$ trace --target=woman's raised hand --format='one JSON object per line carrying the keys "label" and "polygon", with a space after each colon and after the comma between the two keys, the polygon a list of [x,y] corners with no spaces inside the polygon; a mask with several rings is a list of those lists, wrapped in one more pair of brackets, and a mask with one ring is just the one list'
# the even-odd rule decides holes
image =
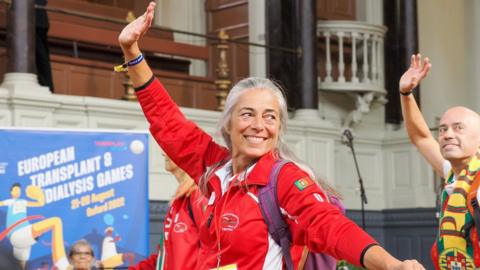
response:
{"label": "woman's raised hand", "polygon": [[133,21],[126,26],[121,32],[118,38],[119,43],[123,51],[126,52],[131,48],[150,27],[152,23],[154,15],[155,6],[155,2],[150,2],[144,14]]}
{"label": "woman's raised hand", "polygon": [[422,64],[421,54],[412,55],[411,60],[411,64],[409,68],[402,76],[399,82],[399,91],[402,93],[408,93],[412,91],[420,82],[427,74],[431,67],[431,63],[430,63],[428,58],[425,58]]}

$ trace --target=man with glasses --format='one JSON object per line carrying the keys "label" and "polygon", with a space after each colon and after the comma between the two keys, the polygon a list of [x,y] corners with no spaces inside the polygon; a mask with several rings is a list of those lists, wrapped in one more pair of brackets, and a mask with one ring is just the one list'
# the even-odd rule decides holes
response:
{"label": "man with glasses", "polygon": [[467,108],[458,106],[448,109],[440,120],[438,142],[432,135],[412,94],[413,90],[427,74],[431,67],[430,61],[426,58],[422,62],[420,54],[412,56],[410,68],[402,75],[399,84],[403,115],[407,132],[411,141],[440,177],[445,179],[440,216],[438,233],[431,252],[433,263],[436,270],[459,269],[480,269],[480,246],[479,242],[480,222],[479,201],[480,197],[477,193],[480,182],[480,116],[475,112]]}
{"label": "man with glasses", "polygon": [[92,246],[84,239],[81,239],[74,243],[71,247],[69,255],[70,264],[72,265],[74,270],[95,270],[102,267],[96,262]]}

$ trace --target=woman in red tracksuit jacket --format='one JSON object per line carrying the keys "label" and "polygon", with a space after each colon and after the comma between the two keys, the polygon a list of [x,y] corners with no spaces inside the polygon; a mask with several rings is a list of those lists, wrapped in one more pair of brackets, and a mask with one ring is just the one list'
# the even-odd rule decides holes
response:
{"label": "woman in red tracksuit jacket", "polygon": [[258,204],[258,189],[267,184],[272,167],[279,158],[291,161],[279,172],[277,196],[283,214],[288,223],[293,245],[306,245],[311,251],[328,253],[333,256],[370,269],[425,269],[415,260],[399,261],[384,250],[374,240],[327,201],[323,191],[313,180],[315,176],[307,166],[294,157],[285,144],[284,137],[287,117],[286,102],[279,88],[268,79],[248,78],[234,85],[227,97],[219,125],[226,147],[219,146],[211,137],[192,122],[187,120],[165,90],[142,57],[137,41],[148,29],[153,19],[155,3],[151,2],[144,14],[124,28],[119,36],[119,42],[127,62],[129,75],[136,89],[136,93],[145,115],[150,124],[151,133],[169,157],[196,181],[208,199],[205,217],[200,227],[200,239],[203,249],[197,269],[283,269],[281,248],[270,237]]}
{"label": "woman in red tracksuit jacket", "polygon": [[197,264],[198,256],[201,251],[200,246],[198,229],[198,225],[203,218],[204,210],[206,206],[206,199],[202,195],[194,181],[189,176],[167,157],[165,157],[165,169],[174,175],[179,184],[174,197],[166,214],[164,225],[164,236],[163,247],[159,254],[153,254],[148,258],[140,262],[134,267],[130,267],[129,270],[192,270],[197,269]]}

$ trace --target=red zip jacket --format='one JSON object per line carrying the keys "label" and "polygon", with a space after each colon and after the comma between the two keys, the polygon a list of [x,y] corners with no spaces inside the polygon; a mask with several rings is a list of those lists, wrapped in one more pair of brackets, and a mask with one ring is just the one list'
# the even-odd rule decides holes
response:
{"label": "red zip jacket", "polygon": [[[215,143],[211,137],[192,122],[186,119],[159,81],[153,78],[137,90],[137,97],[149,122],[152,135],[171,159],[197,182],[209,167],[214,170],[207,182],[208,194],[208,204],[204,221],[200,226],[200,234],[203,251],[198,269],[210,269],[220,267],[227,269],[282,269],[282,256],[280,248],[269,235],[258,204],[257,192],[258,188],[267,184],[269,174],[276,158],[275,152],[271,152],[265,155],[238,177],[231,177],[230,172],[229,153],[227,149]],[[296,165],[289,163],[283,167],[278,176],[278,201],[289,225],[294,245],[305,245],[314,252],[325,252],[339,259],[345,259],[359,266],[363,264],[363,255],[368,248],[376,243],[372,238],[346,217],[337,209],[326,201],[324,194],[309,176]],[[224,166],[215,166],[222,162]]]}
{"label": "red zip jacket", "polygon": [[189,197],[184,196],[174,200],[166,216],[164,224],[164,251],[161,270],[190,270],[197,269],[198,254],[200,253],[200,247],[198,225],[202,222],[206,200],[197,188]]}
{"label": "red zip jacket", "polygon": [[206,204],[206,199],[202,195],[198,189],[187,196],[183,196],[174,200],[173,201],[165,217],[164,228],[163,256],[159,266],[157,266],[158,254],[153,254],[148,258],[140,262],[134,267],[130,267],[129,270],[153,270],[157,269],[168,270],[192,270],[197,269],[197,262],[201,251],[200,246],[198,227],[203,218]]}
{"label": "red zip jacket", "polygon": [[155,254],[152,254],[147,258],[139,262],[137,265],[128,267],[128,270],[155,270],[156,268],[158,256],[159,254],[157,253],[153,253]]}

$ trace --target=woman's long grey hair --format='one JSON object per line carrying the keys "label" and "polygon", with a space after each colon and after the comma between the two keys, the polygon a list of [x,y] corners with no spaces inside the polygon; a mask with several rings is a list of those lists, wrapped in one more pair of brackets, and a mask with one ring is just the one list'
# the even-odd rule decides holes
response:
{"label": "woman's long grey hair", "polygon": [[[313,170],[304,162],[297,157],[288,147],[285,140],[285,135],[287,127],[287,123],[288,115],[286,99],[280,86],[276,83],[269,79],[256,77],[249,77],[238,82],[230,91],[226,99],[224,110],[221,115],[217,128],[219,132],[222,136],[226,144],[227,148],[231,151],[232,147],[230,136],[227,130],[231,120],[233,111],[236,104],[245,91],[251,89],[267,89],[271,91],[277,99],[280,107],[280,127],[276,149],[279,156],[279,158],[293,162],[295,164],[303,170],[308,173],[311,178],[316,180],[316,181],[324,191],[331,195],[340,196],[336,190],[315,174]],[[209,178],[210,174],[208,170],[200,182],[205,182]],[[219,163],[217,166],[213,166],[212,169],[220,165]]]}

